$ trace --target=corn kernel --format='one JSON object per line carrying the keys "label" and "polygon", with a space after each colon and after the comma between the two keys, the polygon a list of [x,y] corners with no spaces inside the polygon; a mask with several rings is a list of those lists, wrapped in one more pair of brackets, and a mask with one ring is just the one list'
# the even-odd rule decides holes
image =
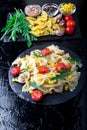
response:
{"label": "corn kernel", "polygon": [[54,92],[50,91],[49,94],[52,94]]}
{"label": "corn kernel", "polygon": [[51,86],[52,84],[53,86],[54,82],[49,80],[48,82]]}
{"label": "corn kernel", "polygon": [[72,75],[70,73],[68,76],[69,81],[72,77]]}
{"label": "corn kernel", "polygon": [[18,81],[18,78],[12,78],[12,82],[14,82]]}
{"label": "corn kernel", "polygon": [[69,88],[69,86],[67,84],[65,87],[64,85],[64,89],[66,92]]}
{"label": "corn kernel", "polygon": [[33,91],[34,90],[29,90],[30,95]]}

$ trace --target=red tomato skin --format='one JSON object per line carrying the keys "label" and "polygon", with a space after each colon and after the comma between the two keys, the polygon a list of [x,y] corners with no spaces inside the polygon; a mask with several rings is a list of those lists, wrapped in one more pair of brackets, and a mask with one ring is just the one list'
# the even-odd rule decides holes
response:
{"label": "red tomato skin", "polygon": [[18,66],[14,66],[14,67],[10,69],[11,74],[15,75],[15,76],[19,74],[20,74],[20,67]]}
{"label": "red tomato skin", "polygon": [[51,53],[49,48],[43,48],[45,49],[41,50],[41,54],[45,56],[49,55]]}
{"label": "red tomato skin", "polygon": [[34,100],[32,101],[38,102],[42,100],[43,96],[43,92],[39,90],[33,90],[32,94],[31,92],[31,98]]}
{"label": "red tomato skin", "polygon": [[74,19],[72,15],[66,15],[64,18],[65,21],[72,20]]}
{"label": "red tomato skin", "polygon": [[73,66],[69,63],[67,64],[66,65],[66,66],[69,71],[72,67]]}
{"label": "red tomato skin", "polygon": [[58,72],[64,72],[66,69],[67,71],[67,69],[66,65],[62,62],[58,62],[60,63],[57,63],[55,67]]}
{"label": "red tomato skin", "polygon": [[66,27],[71,26],[75,27],[76,26],[76,22],[73,20],[68,20],[66,23]]}
{"label": "red tomato skin", "polygon": [[70,35],[74,33],[75,28],[72,26],[68,26],[68,28],[67,26],[65,30],[66,34]]}
{"label": "red tomato skin", "polygon": [[47,66],[43,65],[42,66],[38,66],[38,69],[39,73],[44,74],[48,72],[49,72],[49,68]]}

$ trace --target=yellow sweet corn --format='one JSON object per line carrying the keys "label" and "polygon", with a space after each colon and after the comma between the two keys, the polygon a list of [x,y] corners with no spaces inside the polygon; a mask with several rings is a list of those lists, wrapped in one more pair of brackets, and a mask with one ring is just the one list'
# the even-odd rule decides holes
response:
{"label": "yellow sweet corn", "polygon": [[67,84],[65,87],[64,85],[64,90],[67,91],[68,91],[69,87]]}

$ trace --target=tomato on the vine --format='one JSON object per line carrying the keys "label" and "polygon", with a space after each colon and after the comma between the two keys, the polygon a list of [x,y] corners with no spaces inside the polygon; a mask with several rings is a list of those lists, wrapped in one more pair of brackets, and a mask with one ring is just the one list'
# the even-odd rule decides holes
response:
{"label": "tomato on the vine", "polygon": [[66,34],[70,35],[74,33],[75,28],[72,26],[68,26],[68,28],[67,26],[65,30]]}
{"label": "tomato on the vine", "polygon": [[71,26],[75,27],[76,26],[76,22],[73,20],[68,20],[66,23],[66,27]]}
{"label": "tomato on the vine", "polygon": [[49,72],[49,68],[47,66],[43,65],[42,66],[38,66],[38,69],[39,73],[44,74],[48,72]]}
{"label": "tomato on the vine", "polygon": [[11,74],[15,75],[15,76],[19,74],[20,74],[20,67],[18,66],[14,66],[14,67],[10,69]]}
{"label": "tomato on the vine", "polygon": [[50,54],[51,53],[49,48],[45,48],[41,50],[41,54],[46,56]]}
{"label": "tomato on the vine", "polygon": [[32,94],[31,92],[31,98],[34,100],[32,101],[38,102],[42,100],[43,96],[43,92],[39,90],[33,90]]}

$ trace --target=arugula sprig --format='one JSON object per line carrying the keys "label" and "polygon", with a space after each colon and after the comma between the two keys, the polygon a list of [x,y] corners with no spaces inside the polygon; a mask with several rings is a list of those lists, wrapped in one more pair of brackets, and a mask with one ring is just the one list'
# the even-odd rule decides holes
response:
{"label": "arugula sprig", "polygon": [[81,62],[79,58],[68,57],[67,60],[69,60],[71,62]]}
{"label": "arugula sprig", "polygon": [[41,92],[45,92],[45,90],[44,90],[39,86],[35,83],[37,82],[30,82],[29,85],[35,87],[33,88],[43,91]]}
{"label": "arugula sprig", "polygon": [[9,40],[10,39],[14,41],[16,41],[19,37],[23,36],[25,42],[26,41],[27,42],[27,46],[30,47],[32,44],[33,39],[35,41],[38,39],[32,34],[31,33],[31,29],[29,24],[27,20],[26,21],[26,17],[22,10],[20,9],[16,10],[18,9],[15,9],[15,13],[12,15],[10,15],[10,17],[6,25],[1,31],[1,32],[5,32],[4,33],[0,39],[1,40],[2,40],[7,36],[9,36]]}
{"label": "arugula sprig", "polygon": [[34,52],[33,51],[33,55],[39,57],[45,57],[46,59],[46,56],[42,55],[39,51],[38,53]]}
{"label": "arugula sprig", "polygon": [[70,70],[68,70],[63,72],[59,74],[58,74],[55,76],[50,79],[52,80],[61,79],[70,74],[71,73]]}
{"label": "arugula sprig", "polygon": [[29,68],[29,66],[26,67],[21,70],[21,73],[27,72]]}

